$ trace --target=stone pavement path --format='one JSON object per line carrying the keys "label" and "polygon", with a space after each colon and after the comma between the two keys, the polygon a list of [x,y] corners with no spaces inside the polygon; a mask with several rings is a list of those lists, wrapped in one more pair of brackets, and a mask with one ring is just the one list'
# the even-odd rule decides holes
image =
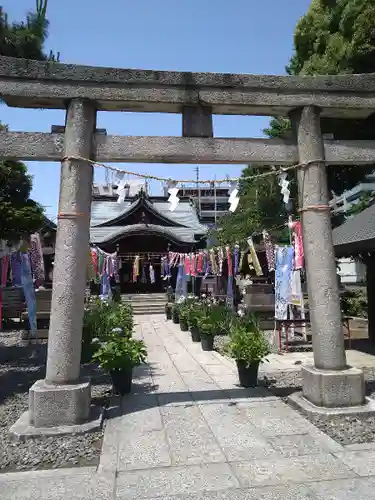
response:
{"label": "stone pavement path", "polygon": [[248,500],[263,499],[272,500],[375,499],[375,447],[344,448],[322,433],[304,418],[281,401],[262,388],[247,390],[237,387],[237,376],[233,362],[218,355],[201,351],[200,345],[191,343],[188,332],[181,332],[178,326],[165,322],[162,316],[139,317],[136,335],[147,341],[149,352],[149,366],[137,368],[132,395],[123,399],[121,409],[113,407],[106,426],[102,454],[98,470],[91,468],[19,473],[0,475],[0,499],[5,500],[87,500],[167,499],[172,500]]}

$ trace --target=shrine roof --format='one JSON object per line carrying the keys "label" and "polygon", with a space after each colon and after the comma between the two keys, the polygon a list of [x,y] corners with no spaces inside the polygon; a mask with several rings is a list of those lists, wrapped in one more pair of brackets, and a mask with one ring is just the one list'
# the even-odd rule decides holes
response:
{"label": "shrine roof", "polygon": [[[92,203],[91,214],[91,227],[90,231],[92,243],[101,243],[113,240],[123,236],[144,233],[163,234],[169,239],[186,243],[192,243],[196,241],[195,235],[205,235],[208,229],[207,226],[200,223],[196,209],[186,200],[181,200],[174,211],[169,210],[170,205],[165,197],[159,197],[151,198],[143,197],[135,199],[129,199],[119,203],[117,201],[95,200]],[[146,210],[152,210],[165,223],[164,225],[150,224],[126,224],[126,217],[139,207]]]}
{"label": "shrine roof", "polygon": [[[160,217],[169,221],[171,226],[179,226],[193,229],[199,232],[207,230],[206,226],[202,225],[199,220],[197,212],[194,206],[192,206],[188,200],[181,200],[174,211],[169,210],[170,205],[165,198],[161,197],[155,201],[146,199],[143,202],[146,209],[149,208],[156,212]],[[120,203],[113,201],[105,201],[97,200],[92,202],[91,215],[91,227],[102,226],[122,217],[126,218],[127,215],[141,203],[139,199],[130,199]]]}
{"label": "shrine roof", "polygon": [[369,207],[358,214],[349,218],[341,225],[335,228],[332,233],[336,256],[346,256],[375,250],[375,204]]}
{"label": "shrine roof", "polygon": [[148,224],[134,224],[129,226],[91,227],[90,232],[90,239],[91,243],[96,244],[114,242],[124,237],[136,235],[160,235],[173,242],[188,243],[190,244],[195,243],[205,236],[207,229],[203,226],[200,228],[205,228],[198,231],[192,228],[182,227],[173,227]]}

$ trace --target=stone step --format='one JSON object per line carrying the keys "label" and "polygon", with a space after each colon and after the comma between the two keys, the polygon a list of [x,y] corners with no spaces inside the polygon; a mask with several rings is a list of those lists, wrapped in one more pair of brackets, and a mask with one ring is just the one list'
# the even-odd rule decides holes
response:
{"label": "stone step", "polygon": [[133,311],[134,316],[151,315],[164,315],[164,311],[157,310],[153,311],[148,310],[146,311]]}
{"label": "stone step", "polygon": [[144,312],[149,312],[151,313],[155,311],[165,313],[165,309],[164,305],[150,304],[137,304],[136,306],[132,306],[133,311],[134,313],[139,311]]}
{"label": "stone step", "polygon": [[162,303],[166,303],[167,299],[166,295],[164,294],[157,295],[152,294],[148,295],[140,294],[138,295],[126,296],[122,296],[122,301],[125,302],[136,303],[143,302]]}

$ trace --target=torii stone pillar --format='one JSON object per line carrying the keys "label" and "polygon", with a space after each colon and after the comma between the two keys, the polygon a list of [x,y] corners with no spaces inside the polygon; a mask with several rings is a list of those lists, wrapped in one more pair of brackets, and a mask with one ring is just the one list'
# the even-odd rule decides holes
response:
{"label": "torii stone pillar", "polygon": [[324,163],[325,155],[320,123],[320,112],[318,108],[310,106],[295,111],[291,116],[297,138],[300,163],[307,163],[314,160],[318,161],[298,170],[299,205],[302,209],[301,215],[308,288],[308,295],[314,357],[314,366],[302,367],[303,397],[316,406],[331,407],[346,407],[362,405],[366,401],[363,371],[347,366],[340,306],[340,301],[330,218],[330,211],[326,209],[329,200],[326,171]]}
{"label": "torii stone pillar", "polygon": [[[91,396],[90,381],[80,379],[80,364],[82,329],[84,309],[84,293],[86,284],[89,243],[90,215],[92,192],[93,168],[91,164],[78,160],[64,160],[61,167],[59,210],[54,269],[51,318],[49,331],[46,379],[36,382],[30,390],[30,402],[29,413],[30,423],[36,428],[50,427],[82,424],[89,419]],[[65,141],[65,157],[78,156],[91,159],[93,140],[96,123],[96,109],[92,101],[76,99],[69,103],[66,118]]]}

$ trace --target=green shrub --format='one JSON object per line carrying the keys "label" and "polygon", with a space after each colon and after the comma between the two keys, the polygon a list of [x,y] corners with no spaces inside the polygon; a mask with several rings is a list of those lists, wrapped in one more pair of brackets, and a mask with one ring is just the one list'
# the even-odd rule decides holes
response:
{"label": "green shrub", "polygon": [[120,371],[140,365],[146,361],[147,353],[147,349],[145,343],[141,340],[137,340],[130,337],[113,336],[110,340],[100,343],[99,343],[97,351],[93,354],[93,360],[99,362],[101,367],[108,372],[116,370]]}
{"label": "green shrub", "polygon": [[245,362],[247,367],[256,362],[263,362],[265,358],[270,352],[270,346],[263,333],[259,328],[255,328],[251,331],[248,330],[246,326],[239,323],[233,323],[231,330],[230,340],[226,347],[226,350],[229,355],[236,360]]}
{"label": "green shrub", "polygon": [[341,308],[342,314],[346,316],[363,317],[367,317],[367,306],[368,308],[367,300],[365,295],[362,291],[358,290],[345,290],[340,297]]}
{"label": "green shrub", "polygon": [[97,343],[92,341],[95,339],[100,342],[105,341],[116,335],[126,337],[131,337],[134,329],[133,313],[131,305],[113,301],[107,302],[95,297],[88,305],[85,309],[83,322],[82,345],[82,349],[81,362],[89,362],[97,348]]}

